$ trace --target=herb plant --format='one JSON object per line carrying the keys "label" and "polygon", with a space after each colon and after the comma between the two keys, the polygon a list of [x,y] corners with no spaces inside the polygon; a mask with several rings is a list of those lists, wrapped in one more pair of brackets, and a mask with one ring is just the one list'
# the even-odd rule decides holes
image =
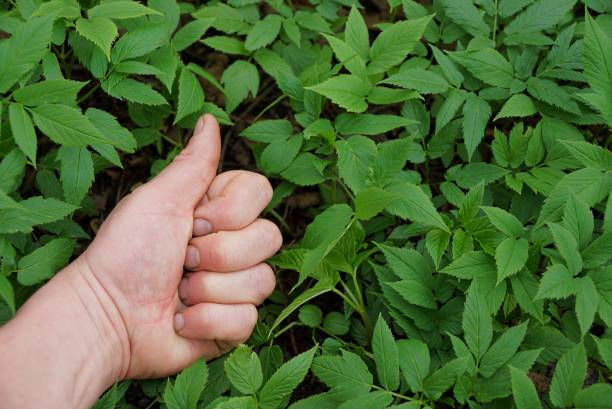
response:
{"label": "herb plant", "polygon": [[275,181],[274,199],[265,213],[283,227],[288,246],[270,261],[278,269],[278,290],[260,310],[260,321],[249,343],[210,363],[198,362],[173,379],[118,383],[101,398],[95,408],[138,408],[140,403],[172,409],[329,408],[609,408],[612,395],[612,152],[612,3],[604,0],[452,0],[412,1],[311,0],[307,2],[240,0],[198,2],[111,0],[12,0],[0,4],[0,321],[7,321],[31,293],[85,246],[106,213],[133,186],[156,174],[180,151],[199,114],[213,113],[225,126],[223,167],[253,167]]}

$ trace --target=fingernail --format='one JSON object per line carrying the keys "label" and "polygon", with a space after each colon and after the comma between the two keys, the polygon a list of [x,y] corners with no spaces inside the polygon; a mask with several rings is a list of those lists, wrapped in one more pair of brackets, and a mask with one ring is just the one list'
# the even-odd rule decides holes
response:
{"label": "fingernail", "polygon": [[206,235],[212,232],[212,225],[207,220],[201,219],[200,219],[199,218],[194,220],[193,231],[193,235],[196,236],[201,236]]}
{"label": "fingernail", "polygon": [[180,283],[178,289],[179,293],[179,297],[184,301],[188,298],[188,280],[187,278],[183,278]]}
{"label": "fingernail", "polygon": [[196,125],[195,130],[194,132],[197,133],[201,132],[204,128],[205,124],[205,120],[203,115],[202,117],[200,117]]}
{"label": "fingernail", "polygon": [[200,256],[199,252],[195,247],[191,245],[187,247],[185,262],[185,266],[188,268],[195,268],[199,266],[200,262]]}
{"label": "fingernail", "polygon": [[180,313],[179,313],[175,315],[174,320],[174,327],[176,332],[178,332],[183,329],[185,324],[183,315]]}

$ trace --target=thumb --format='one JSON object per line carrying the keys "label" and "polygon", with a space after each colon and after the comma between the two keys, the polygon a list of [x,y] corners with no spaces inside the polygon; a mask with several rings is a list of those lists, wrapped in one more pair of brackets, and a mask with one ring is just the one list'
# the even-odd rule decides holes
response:
{"label": "thumb", "polygon": [[219,126],[215,118],[211,114],[206,114],[199,119],[195,128],[193,135],[185,148],[151,183],[158,192],[162,194],[167,201],[176,201],[185,206],[193,209],[203,197],[216,173],[220,156],[221,143]]}

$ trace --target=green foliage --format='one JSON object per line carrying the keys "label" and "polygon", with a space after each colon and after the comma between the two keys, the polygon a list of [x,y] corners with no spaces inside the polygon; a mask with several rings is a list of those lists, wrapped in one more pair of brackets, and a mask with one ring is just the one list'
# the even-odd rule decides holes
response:
{"label": "green foliage", "polygon": [[[609,407],[612,343],[612,162],[610,130],[612,123],[612,11],[604,0],[393,0],[374,17],[369,2],[322,0],[309,2],[231,0],[222,2],[19,0],[0,4],[0,318],[11,318],[36,287],[44,283],[95,235],[97,224],[131,185],[159,172],[182,148],[199,115],[210,112],[231,129],[223,129],[227,166],[249,165],[272,179],[276,191],[266,214],[282,225],[289,245],[269,262],[278,268],[282,287],[261,307],[260,320],[250,340],[227,357],[207,363],[197,362],[172,380],[137,382],[132,386],[169,408],[289,408],[550,407]],[[127,407],[128,382],[113,386],[95,406],[101,408]],[[532,379],[546,378],[548,391]],[[117,176],[123,166],[130,177]],[[291,396],[299,388],[300,402]]]}

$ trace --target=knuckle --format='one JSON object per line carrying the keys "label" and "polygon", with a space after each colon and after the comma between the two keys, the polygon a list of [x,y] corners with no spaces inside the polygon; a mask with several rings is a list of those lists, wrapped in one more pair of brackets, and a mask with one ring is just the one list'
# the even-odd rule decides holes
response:
{"label": "knuckle", "polygon": [[[231,254],[226,250],[225,246],[221,240],[216,243],[212,243],[203,247],[203,256],[201,262],[202,263],[213,266],[217,268],[228,265],[231,262],[229,254]],[[211,237],[211,241],[216,238],[221,238],[217,235],[220,233],[214,233],[206,237]]]}
{"label": "knuckle", "polygon": [[251,271],[251,279],[255,284],[256,294],[256,298],[257,304],[261,304],[274,290],[276,286],[276,278],[273,271],[269,265],[265,264],[261,264],[260,267],[256,268]]}

